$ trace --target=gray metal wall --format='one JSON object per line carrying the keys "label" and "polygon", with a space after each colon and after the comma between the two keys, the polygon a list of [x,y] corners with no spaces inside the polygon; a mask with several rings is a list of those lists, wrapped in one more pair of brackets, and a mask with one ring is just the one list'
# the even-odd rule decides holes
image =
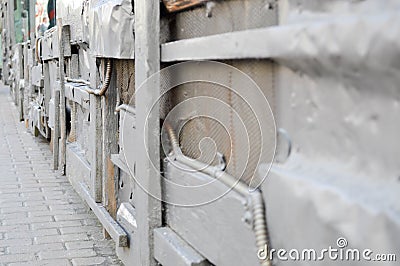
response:
{"label": "gray metal wall", "polygon": [[[170,14],[159,1],[139,0],[135,1],[119,0],[115,1],[58,1],[59,27],[48,31],[40,41],[16,45],[14,53],[9,35],[3,35],[6,61],[14,57],[12,83],[14,93],[20,84],[30,104],[21,105],[21,114],[34,134],[40,133],[51,140],[55,169],[64,170],[74,187],[96,214],[109,235],[115,240],[118,255],[126,265],[259,265],[251,210],[254,203],[236,190],[199,171],[185,171],[185,167],[173,160],[170,142],[165,134],[164,119],[182,127],[177,140],[184,154],[220,167],[224,157],[228,173],[246,182],[259,181],[268,174],[260,188],[265,202],[270,249],[322,249],[336,246],[337,238],[344,237],[351,248],[370,249],[377,253],[395,253],[399,251],[400,216],[399,107],[399,19],[400,3],[396,1],[367,1],[255,0],[210,1]],[[217,77],[221,84],[199,83],[181,84],[164,95],[164,87],[177,81],[202,76]],[[232,109],[217,108],[209,103],[185,105],[187,100],[206,97],[226,103]],[[194,186],[211,182],[207,190],[191,191],[171,188],[168,182]],[[102,97],[92,92],[105,84],[108,61],[112,69],[108,90]],[[324,260],[317,265],[347,264],[363,266],[365,262]],[[309,261],[274,260],[273,265],[310,265]],[[250,79],[260,88],[261,95],[245,80],[240,80],[231,66]],[[168,67],[183,62],[193,62],[186,67],[173,72]],[[247,93],[244,99],[233,93],[231,87]],[[200,117],[203,113],[213,114],[222,121]],[[270,131],[268,136],[260,135],[258,124]],[[264,121],[254,116],[254,110],[263,112]],[[4,29],[13,30],[6,15]],[[207,202],[216,195],[225,195],[207,204],[194,204]],[[244,121],[239,121],[232,110],[238,111]],[[197,61],[212,60],[218,62],[201,64]],[[260,159],[260,147],[267,151]],[[250,130],[243,132],[241,122]],[[163,69],[163,76],[153,76]],[[262,104],[265,96],[270,106]],[[182,206],[182,201],[195,206]],[[222,71],[223,64],[231,70]],[[17,102],[20,94],[13,93]],[[204,66],[193,71],[195,65]],[[202,144],[203,139],[213,140]],[[275,161],[271,166],[276,147]]]}

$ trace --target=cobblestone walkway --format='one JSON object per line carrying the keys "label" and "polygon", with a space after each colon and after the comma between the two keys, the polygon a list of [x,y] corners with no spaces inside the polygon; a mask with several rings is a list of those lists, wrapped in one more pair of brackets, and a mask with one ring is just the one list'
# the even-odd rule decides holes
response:
{"label": "cobblestone walkway", "polygon": [[110,240],[104,240],[101,227],[93,213],[86,206],[72,188],[67,179],[52,170],[51,161],[52,157],[48,142],[41,138],[34,138],[26,129],[23,122],[17,122],[16,107],[12,104],[9,95],[9,89],[0,84],[0,265],[121,265],[114,252],[115,243]]}

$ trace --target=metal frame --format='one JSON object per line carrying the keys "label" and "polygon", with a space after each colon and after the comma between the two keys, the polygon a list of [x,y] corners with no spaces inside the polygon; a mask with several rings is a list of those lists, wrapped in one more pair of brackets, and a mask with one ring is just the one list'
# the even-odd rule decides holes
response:
{"label": "metal frame", "polygon": [[[99,53],[91,57],[86,16],[93,10],[86,5],[68,11],[71,33],[60,19],[58,30],[49,30],[41,41],[43,66],[32,64],[32,70],[25,69],[22,84],[19,80],[10,81],[23,118],[31,113],[36,124],[39,110],[44,113],[52,127],[52,141],[54,170],[62,170],[66,165],[66,173],[74,187],[91,208],[104,226],[106,236],[116,240],[118,256],[128,265],[210,265],[257,264],[257,248],[254,242],[251,211],[256,203],[233,190],[221,201],[191,209],[159,202],[189,195],[161,190],[160,168],[168,179],[189,183],[211,177],[210,172],[186,174],[167,163],[162,167],[152,162],[160,162],[160,110],[152,108],[160,96],[160,81],[154,78],[150,84],[147,79],[170,63],[195,60],[211,60],[226,61],[233,66],[243,66],[249,73],[255,69],[269,87],[262,92],[273,95],[277,124],[284,136],[278,146],[279,159],[272,169],[270,180],[262,185],[263,197],[268,209],[267,218],[273,248],[276,242],[286,248],[304,246],[301,231],[308,233],[316,246],[325,246],[327,239],[343,233],[357,247],[367,243],[376,246],[399,247],[399,241],[389,237],[399,232],[400,216],[390,208],[399,209],[397,187],[399,168],[396,159],[400,152],[391,150],[397,144],[397,135],[381,128],[397,129],[399,103],[398,90],[399,79],[397,59],[400,55],[396,27],[400,22],[398,1],[390,0],[382,6],[383,12],[376,13],[377,1],[313,1],[301,0],[259,1],[253,7],[251,0],[246,0],[250,11],[263,4],[266,10],[254,25],[238,17],[237,27],[226,26],[239,14],[247,12],[229,5],[234,1],[210,1],[206,4],[187,9],[193,3],[204,2],[199,0],[165,1],[176,13],[165,15],[160,8],[160,0],[124,0],[117,3],[128,4],[124,10],[130,10],[133,1],[135,11],[134,32],[132,14],[126,14],[129,19],[129,30],[116,32],[122,36],[131,36],[129,56],[122,56],[122,48],[104,52],[99,41]],[[104,83],[105,61],[114,62],[123,58],[135,65],[135,103],[130,105],[119,99],[121,89],[116,72]],[[89,136],[81,148],[79,143],[66,143],[67,114],[68,99],[75,108],[85,109],[85,132],[78,132],[78,137]],[[6,62],[11,62],[12,54],[23,45],[15,44],[14,1],[8,0],[4,11]],[[22,109],[19,84],[26,89],[33,82],[42,92],[32,105],[32,113]],[[134,174],[130,179],[131,162],[122,157],[121,133],[128,130],[132,137]],[[370,234],[363,238],[345,228],[371,228],[369,221],[379,233],[379,239]],[[34,51],[34,35],[29,42],[18,60],[30,58]],[[109,82],[110,87],[103,96],[87,93],[95,91]],[[217,241],[215,223],[231,225],[217,232],[224,240]],[[266,23],[263,18],[279,10],[279,27],[274,17]],[[202,26],[215,22],[224,24],[209,32]],[[381,202],[383,195],[374,187],[376,182],[389,197],[386,203]],[[360,213],[360,219],[349,222],[349,210]],[[227,188],[219,181],[210,190],[222,191]],[[228,251],[222,250],[240,237],[241,242]],[[370,172],[371,178],[358,178],[363,172]],[[108,11],[104,1],[97,2],[103,10]],[[283,203],[291,212],[282,212]],[[232,10],[227,21],[223,16]],[[264,205],[258,202],[258,208],[265,210]],[[36,127],[32,126],[33,134],[38,134]],[[269,164],[259,171],[268,171]],[[34,72],[35,80],[27,77]],[[64,63],[68,69],[64,78]],[[60,82],[53,82],[58,74]],[[194,198],[208,195],[190,195]],[[331,210],[325,207],[335,203]],[[284,196],[286,201],[276,201]],[[198,21],[191,21],[196,14]],[[116,31],[123,27],[109,28]],[[298,227],[302,230],[286,230]],[[88,151],[84,158],[82,150]],[[189,30],[183,34],[186,25]]]}
{"label": "metal frame", "polygon": [[[160,227],[162,214],[160,201],[151,195],[155,195],[161,198],[161,188],[159,166],[154,170],[152,162],[160,161],[159,147],[160,145],[158,136],[154,136],[153,132],[159,132],[159,120],[157,108],[152,110],[152,103],[157,101],[160,94],[159,85],[159,81],[156,80],[151,84],[145,82],[150,76],[158,72],[160,68],[160,52],[159,48],[160,32],[160,2],[157,0],[141,0],[134,1],[135,19],[135,62],[136,112],[136,122],[137,134],[136,145],[138,154],[149,154],[150,158],[146,156],[138,156],[137,168],[136,173],[137,183],[142,186],[136,186],[135,194],[136,196],[136,212],[139,214],[137,218],[138,232],[134,235],[135,239],[134,243],[140,243],[134,247],[135,252],[134,265],[158,265],[153,256],[154,250],[153,241],[154,233],[154,229]],[[147,117],[151,110],[151,115]],[[147,144],[147,149],[145,146],[145,141]]]}

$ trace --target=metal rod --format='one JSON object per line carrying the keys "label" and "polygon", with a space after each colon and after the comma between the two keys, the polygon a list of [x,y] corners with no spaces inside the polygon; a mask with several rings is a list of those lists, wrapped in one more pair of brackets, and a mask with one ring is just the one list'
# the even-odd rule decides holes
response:
{"label": "metal rod", "polygon": [[59,166],[59,147],[60,127],[59,129],[60,114],[59,109],[60,111],[60,91],[56,89],[54,99],[55,112],[54,119],[54,129],[52,132],[53,148],[53,168],[54,170],[58,170]]}
{"label": "metal rod", "polygon": [[65,29],[63,26],[62,20],[60,17],[57,21],[58,34],[59,34],[58,38],[59,42],[59,68],[60,90],[60,125],[61,129],[60,130],[61,143],[60,152],[61,150],[60,166],[63,174],[65,174],[66,158],[66,134],[67,136],[66,127],[66,109],[65,86],[65,79],[64,66],[65,68],[64,56],[65,48],[64,50],[65,38],[65,33],[66,35]]}
{"label": "metal rod", "polygon": [[75,79],[67,77],[65,79],[67,82],[78,83],[90,86],[90,82],[82,79]]}
{"label": "metal rod", "polygon": [[121,110],[125,111],[134,115],[136,115],[136,111],[134,107],[131,106],[126,104],[122,104],[122,105],[117,106],[115,110],[116,113],[120,112]]}
{"label": "metal rod", "polygon": [[[39,47],[40,47],[42,40],[42,38],[38,38],[37,40],[36,38],[35,46],[36,50],[35,48],[35,56],[38,63],[42,62],[41,61]],[[40,42],[40,45],[39,44]]]}
{"label": "metal rod", "polygon": [[109,87],[111,79],[112,73],[112,63],[111,59],[108,59],[107,61],[105,78],[102,87],[99,89],[94,89],[88,88],[86,89],[89,94],[93,94],[98,96],[102,96],[105,94]]}

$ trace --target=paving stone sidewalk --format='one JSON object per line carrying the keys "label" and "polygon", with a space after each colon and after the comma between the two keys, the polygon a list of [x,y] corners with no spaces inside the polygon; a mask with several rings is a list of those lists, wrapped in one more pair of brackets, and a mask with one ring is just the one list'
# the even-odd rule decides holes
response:
{"label": "paving stone sidewalk", "polygon": [[122,265],[115,255],[115,245],[113,240],[104,240],[101,227],[95,216],[86,206],[72,188],[65,176],[53,171],[51,163],[52,158],[48,142],[42,138],[34,138],[26,129],[23,122],[19,122],[17,118],[17,109],[11,102],[8,88],[0,83],[0,265],[53,265],[57,266],[66,265]]}

